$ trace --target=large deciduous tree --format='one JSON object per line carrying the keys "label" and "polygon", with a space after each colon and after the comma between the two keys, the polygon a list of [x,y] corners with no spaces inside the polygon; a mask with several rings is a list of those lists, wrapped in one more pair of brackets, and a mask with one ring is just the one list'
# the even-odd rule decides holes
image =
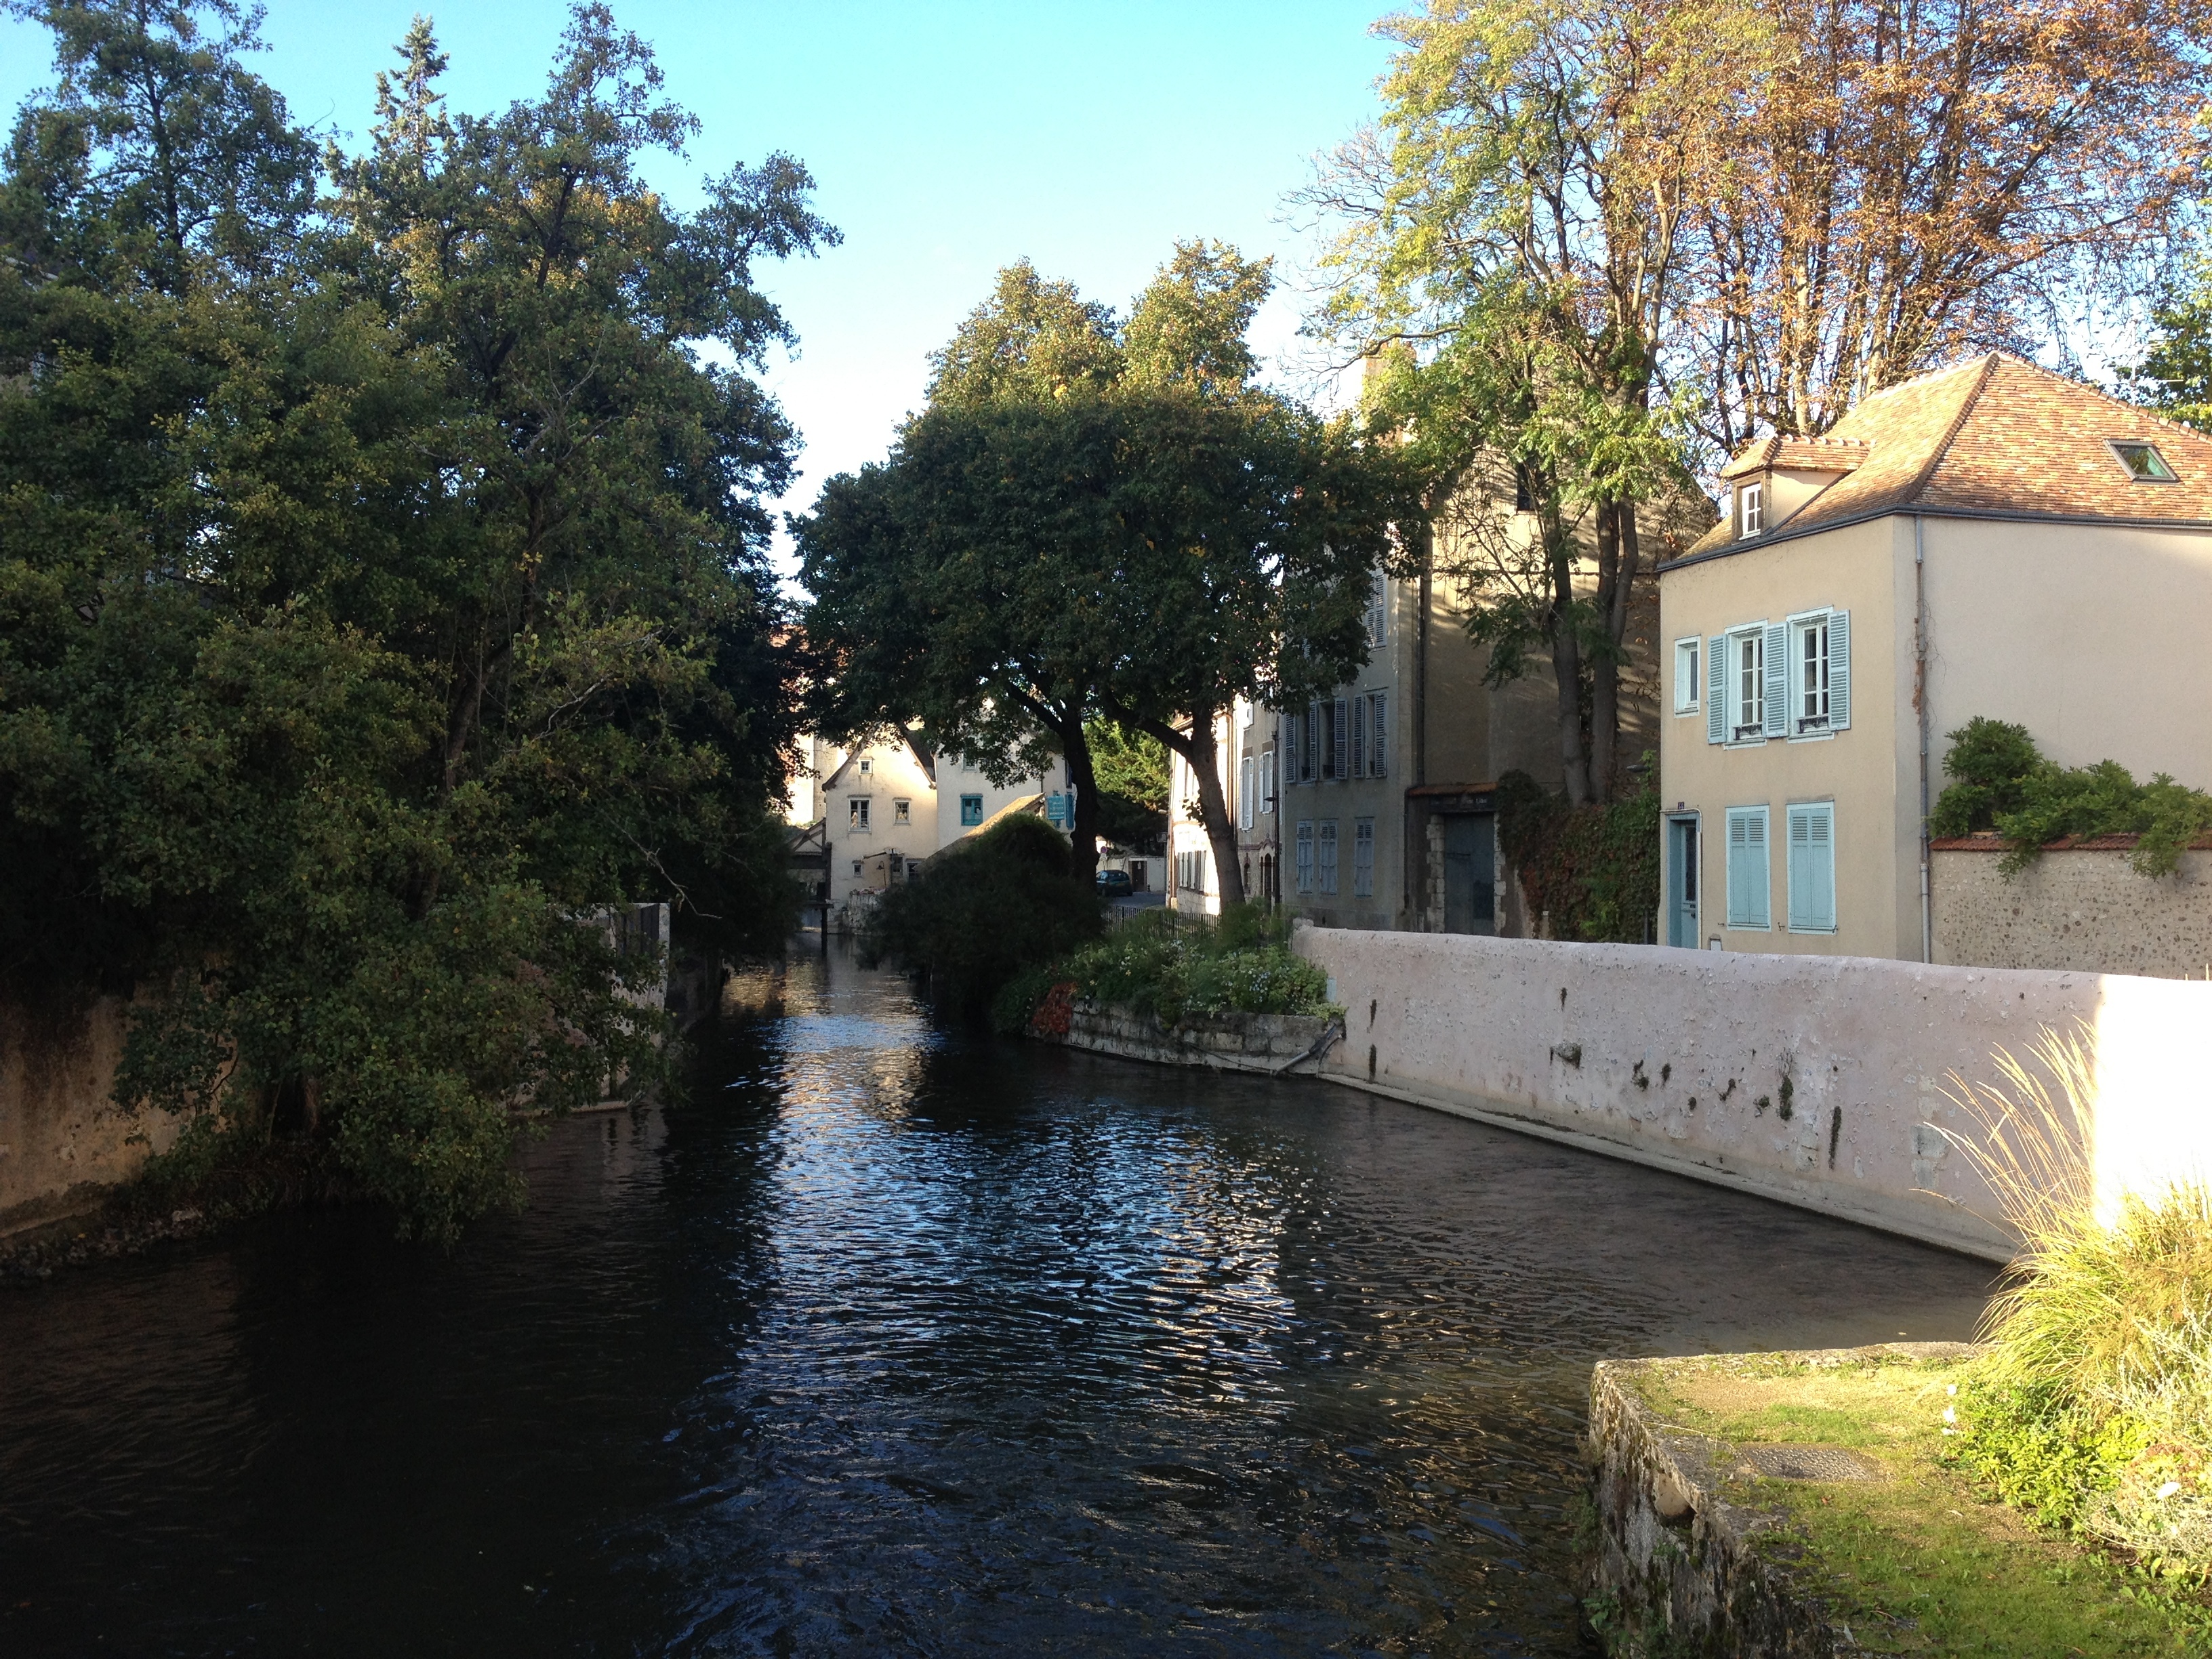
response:
{"label": "large deciduous tree", "polygon": [[1097,784],[1086,729],[1101,714],[1158,738],[1191,763],[1226,900],[1242,898],[1234,833],[1218,775],[1213,718],[1237,696],[1297,695],[1340,681],[1364,659],[1367,575],[1389,544],[1396,497],[1388,458],[1254,385],[1246,330],[1268,286],[1267,269],[1213,245],[1182,246],[1119,331],[1109,313],[1019,264],[1002,273],[996,292],[937,357],[930,406],[909,422],[887,464],[830,483],[814,514],[799,524],[811,640],[826,661],[815,697],[826,725],[845,732],[919,721],[936,742],[1007,776],[1034,770],[1038,741],[1066,757],[1077,793],[1073,859],[1086,878],[1095,866]]}
{"label": "large deciduous tree", "polygon": [[640,975],[592,920],[619,899],[665,896],[702,944],[775,939],[790,911],[771,807],[789,727],[760,495],[787,480],[793,434],[746,372],[784,325],[751,282],[751,263],[822,244],[804,172],[784,157],[711,183],[702,210],[678,215],[638,174],[640,157],[689,134],[644,46],[591,5],[574,11],[546,94],[492,117],[448,116],[435,88],[443,59],[426,25],[410,34],[364,154],[329,157],[335,194],[318,206],[304,189],[315,149],[245,64],[257,13],[109,1],[25,9],[55,28],[63,82],[17,120],[0,192],[0,969],[13,996],[143,991],[117,1094],[187,1113],[196,1156],[246,1152],[272,1137],[434,1235],[518,1194],[507,1159],[520,1099],[556,1109],[598,1097],[616,1072],[653,1066],[653,1024],[623,993]]}
{"label": "large deciduous tree", "polygon": [[[1767,0],[1436,0],[1381,26],[1397,43],[1381,120],[1342,148],[1303,198],[1336,223],[1333,285],[1317,326],[1361,351],[1404,349],[1376,383],[1379,405],[1407,425],[1438,496],[1460,501],[1477,633],[1494,646],[1493,674],[1511,673],[1544,646],[1558,681],[1562,768],[1572,799],[1601,796],[1609,783],[1623,630],[1653,501],[1681,481],[1664,453],[1677,434],[1692,465],[1708,465],[1760,430],[1817,434],[1860,398],[1974,346],[2021,346],[2079,301],[2138,286],[2204,151],[2207,0],[2088,0],[2057,13],[2026,4],[1893,7],[1828,0],[1808,9]],[[1589,571],[1561,550],[1567,528],[1589,538]],[[1501,525],[1505,487],[1530,519]]]}

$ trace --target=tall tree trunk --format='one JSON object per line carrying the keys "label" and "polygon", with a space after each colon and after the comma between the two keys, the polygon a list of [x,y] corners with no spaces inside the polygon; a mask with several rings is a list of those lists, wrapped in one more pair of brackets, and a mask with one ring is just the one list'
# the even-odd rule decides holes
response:
{"label": "tall tree trunk", "polygon": [[1552,573],[1551,644],[1555,681],[1558,736],[1565,788],[1571,805],[1585,805],[1590,799],[1589,770],[1583,740],[1583,712],[1581,703],[1581,652],[1574,611],[1572,551],[1564,529],[1553,520],[1545,525]]}
{"label": "tall tree trunk", "polygon": [[1071,827],[1071,872],[1087,884],[1095,884],[1098,859],[1098,805],[1095,769],[1079,717],[1060,732],[1069,782],[1075,794],[1073,819]]}
{"label": "tall tree trunk", "polygon": [[[1611,799],[1616,769],[1619,721],[1619,659],[1616,648],[1601,647],[1592,653],[1589,738],[1591,799],[1601,805]],[[1619,503],[1605,502],[1598,507],[1596,527],[1598,574],[1595,602],[1607,627],[1608,645],[1617,648],[1620,636],[1610,626],[1620,565]]]}
{"label": "tall tree trunk", "polygon": [[1139,728],[1156,737],[1187,763],[1197,785],[1200,817],[1218,871],[1219,897],[1224,907],[1243,902],[1245,898],[1234,823],[1230,814],[1217,765],[1218,747],[1214,734],[1214,712],[1204,710],[1193,713],[1188,731],[1161,722],[1137,722]]}

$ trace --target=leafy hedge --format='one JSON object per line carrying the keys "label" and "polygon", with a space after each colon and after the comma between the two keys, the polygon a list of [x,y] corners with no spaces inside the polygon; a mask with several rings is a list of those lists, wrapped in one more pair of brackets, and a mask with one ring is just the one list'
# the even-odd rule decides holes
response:
{"label": "leafy hedge", "polygon": [[2140,784],[2125,768],[2110,759],[2083,768],[2061,768],[2044,757],[2025,726],[1978,716],[1948,736],[1952,746],[1942,764],[1949,783],[1929,813],[1929,834],[1945,839],[1994,829],[2005,838],[2008,849],[2000,868],[2008,877],[2027,868],[2048,844],[2069,837],[2131,834],[2139,837],[2130,862],[2137,872],[2150,878],[2172,872],[2183,848],[2212,833],[2212,794],[2179,784],[2163,772]]}
{"label": "leafy hedge", "polygon": [[1612,804],[1576,809],[1522,770],[1504,773],[1498,787],[1499,830],[1507,863],[1520,879],[1532,927],[1548,912],[1551,938],[1582,941],[1645,943],[1660,902],[1659,796],[1655,784]]}

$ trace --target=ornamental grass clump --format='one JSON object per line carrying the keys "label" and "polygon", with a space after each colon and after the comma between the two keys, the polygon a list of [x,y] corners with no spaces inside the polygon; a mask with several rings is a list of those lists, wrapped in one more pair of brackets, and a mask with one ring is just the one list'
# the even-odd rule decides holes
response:
{"label": "ornamental grass clump", "polygon": [[2096,1074],[2087,1030],[2071,1037],[2045,1030],[2031,1046],[2027,1061],[1999,1051],[2000,1085],[1976,1085],[1954,1076],[1949,1094],[1980,1128],[1979,1137],[1951,1137],[1980,1171],[2022,1245],[2006,1287],[1986,1313],[1982,1334],[1990,1351],[1977,1365],[1961,1398],[1958,1459],[2004,1496],[2063,1528],[2123,1549],[2155,1572],[2201,1585],[2212,1583],[2212,1191],[2193,1181],[2100,1207],[2087,1140]]}

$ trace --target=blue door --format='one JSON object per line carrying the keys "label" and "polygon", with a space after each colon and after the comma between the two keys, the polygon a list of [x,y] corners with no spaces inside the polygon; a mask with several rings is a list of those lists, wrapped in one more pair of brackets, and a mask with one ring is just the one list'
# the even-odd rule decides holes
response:
{"label": "blue door", "polygon": [[1668,818],[1667,825],[1667,942],[1672,945],[1694,949],[1699,946],[1698,819],[1693,816]]}

